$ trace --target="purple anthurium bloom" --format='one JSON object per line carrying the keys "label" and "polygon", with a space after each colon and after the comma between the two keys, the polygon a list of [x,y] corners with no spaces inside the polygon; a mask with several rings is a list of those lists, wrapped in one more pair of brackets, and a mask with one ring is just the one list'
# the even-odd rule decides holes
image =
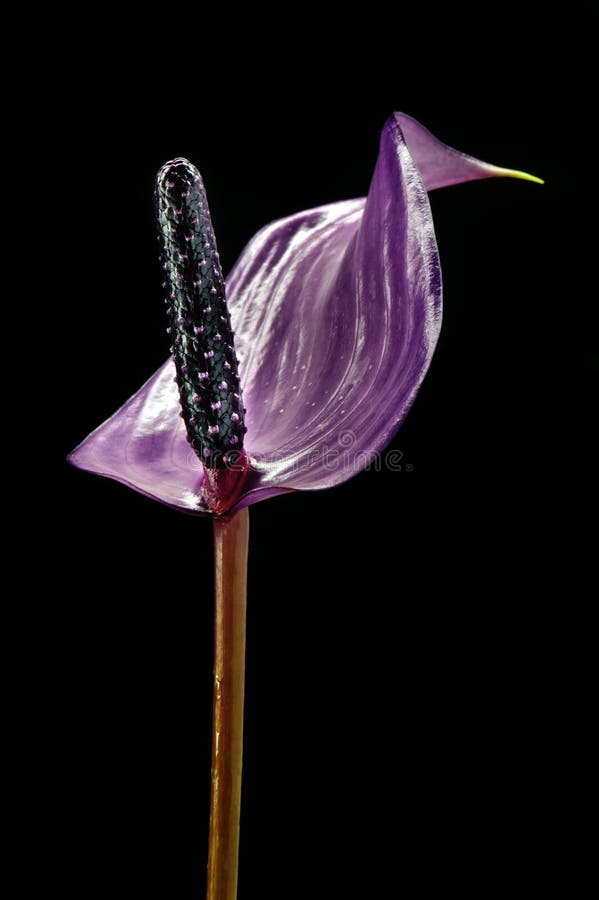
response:
{"label": "purple anthurium bloom", "polygon": [[[430,364],[441,324],[441,272],[427,190],[497,175],[534,179],[522,173],[497,168],[447,147],[412,118],[396,112],[386,123],[368,197],[310,209],[268,225],[251,240],[226,281],[227,305],[200,173],[182,159],[168,163],[159,176],[157,195],[168,289],[174,301],[168,310],[174,340],[173,355],[126,404],[79,445],[68,458],[75,466],[115,479],[165,504],[196,515],[230,513],[280,492],[329,488],[355,475],[385,447],[405,417]],[[190,253],[181,250],[183,240],[190,242]]]}

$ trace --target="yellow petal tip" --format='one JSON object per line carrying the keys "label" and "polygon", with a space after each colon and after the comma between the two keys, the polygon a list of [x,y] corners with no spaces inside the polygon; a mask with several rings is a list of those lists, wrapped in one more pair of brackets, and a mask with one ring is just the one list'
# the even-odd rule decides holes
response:
{"label": "yellow petal tip", "polygon": [[500,177],[510,177],[529,181],[541,185],[545,184],[544,180],[528,173],[522,171],[500,168],[496,170],[496,174]]}

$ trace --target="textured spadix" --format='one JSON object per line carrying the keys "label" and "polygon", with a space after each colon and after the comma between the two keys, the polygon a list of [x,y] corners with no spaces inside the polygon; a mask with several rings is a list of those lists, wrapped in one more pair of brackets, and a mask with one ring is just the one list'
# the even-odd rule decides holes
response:
{"label": "textured spadix", "polygon": [[180,399],[181,413],[190,443],[207,468],[225,468],[232,450],[236,453],[242,449],[244,430],[244,414],[233,335],[226,300],[226,292],[204,186],[199,171],[185,159],[178,158],[165,164],[158,174],[156,185],[156,212],[165,281],[167,312]]}
{"label": "textured spadix", "polygon": [[[247,415],[245,445],[252,467],[231,509],[237,509],[283,490],[327,488],[348,479],[366,465],[388,442],[407,413],[429,365],[438,336],[441,319],[441,272],[426,189],[494,176],[527,176],[480,162],[443,145],[413,119],[397,113],[384,126],[376,168],[367,198],[334,204],[302,212],[267,226],[249,243],[228,278],[227,291]],[[82,468],[120,480],[147,495],[188,512],[205,513],[216,508],[206,500],[204,469],[187,442],[171,359],[116,414],[90,435],[71,455],[71,461]]]}

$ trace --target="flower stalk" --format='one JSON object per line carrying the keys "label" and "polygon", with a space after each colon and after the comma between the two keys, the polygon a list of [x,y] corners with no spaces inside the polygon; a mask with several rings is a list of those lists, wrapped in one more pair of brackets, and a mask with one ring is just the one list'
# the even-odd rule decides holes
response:
{"label": "flower stalk", "polygon": [[215,578],[215,636],[212,767],[207,894],[207,900],[236,900],[237,888],[242,764],[246,628],[246,602],[249,513],[246,507],[234,516],[214,518]]}

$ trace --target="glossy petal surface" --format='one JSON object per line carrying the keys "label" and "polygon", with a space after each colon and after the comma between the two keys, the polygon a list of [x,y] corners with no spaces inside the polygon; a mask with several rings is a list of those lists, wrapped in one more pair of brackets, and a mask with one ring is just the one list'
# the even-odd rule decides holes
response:
{"label": "glossy petal surface", "polygon": [[358,472],[386,445],[407,412],[430,361],[440,326],[441,285],[439,263],[428,198],[394,117],[384,128],[378,161],[367,201],[341,203],[306,212],[269,226],[252,241],[229,279],[229,295],[237,334],[242,337],[238,349],[247,409],[247,446],[266,483],[298,489],[331,487]]}
{"label": "glossy petal surface", "polygon": [[187,441],[187,436],[180,414],[178,388],[175,382],[174,362],[170,359],[143,386],[140,390],[113,415],[86,438],[69,456],[69,461],[79,468],[120,481],[147,496],[172,506],[196,513],[203,479],[203,467]]}

